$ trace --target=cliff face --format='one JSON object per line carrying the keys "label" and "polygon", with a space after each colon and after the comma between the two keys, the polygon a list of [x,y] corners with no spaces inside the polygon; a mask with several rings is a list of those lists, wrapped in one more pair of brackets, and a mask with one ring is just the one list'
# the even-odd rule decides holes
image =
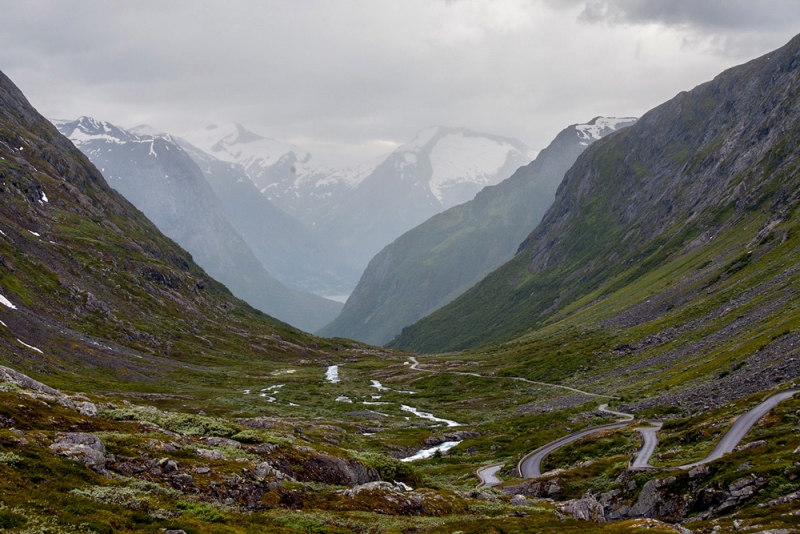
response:
{"label": "cliff face", "polygon": [[520,243],[536,225],[553,201],[555,192],[565,173],[583,151],[592,143],[615,130],[632,124],[636,119],[610,119],[598,117],[588,123],[566,127],[530,164],[519,169],[508,179],[495,186],[486,187],[473,200],[454,207],[429,219],[400,237],[374,257],[339,316],[319,332],[321,335],[347,337],[375,344],[383,344],[391,340],[403,328],[455,299],[493,270],[512,258]]}
{"label": "cliff face", "polygon": [[580,156],[559,187],[554,203],[537,227],[523,242],[514,258],[450,305],[405,330],[391,346],[429,351],[469,347],[512,338],[548,320],[571,303],[616,279],[616,288],[654,272],[668,260],[708,245],[718,235],[732,236],[744,250],[761,233],[765,234],[790,216],[798,203],[797,147],[800,140],[800,107],[797,96],[800,87],[800,38],[796,38],[780,50],[724,72],[710,82],[679,95],[644,115],[634,126],[596,143]]}

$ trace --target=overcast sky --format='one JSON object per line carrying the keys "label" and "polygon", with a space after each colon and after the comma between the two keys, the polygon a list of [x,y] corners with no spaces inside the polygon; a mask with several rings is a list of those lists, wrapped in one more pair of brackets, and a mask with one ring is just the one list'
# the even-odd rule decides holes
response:
{"label": "overcast sky", "polygon": [[0,68],[19,86],[38,110],[50,118],[75,118],[84,114],[126,127],[144,123],[177,135],[212,123],[239,122],[257,133],[304,146],[317,160],[350,165],[390,151],[427,126],[444,125],[515,137],[535,148],[542,148],[565,126],[597,116],[636,116],[728,68],[783,46],[800,28],[800,3],[795,0],[754,1],[748,0],[247,0],[216,2],[192,0],[110,2],[106,0],[1,0]]}

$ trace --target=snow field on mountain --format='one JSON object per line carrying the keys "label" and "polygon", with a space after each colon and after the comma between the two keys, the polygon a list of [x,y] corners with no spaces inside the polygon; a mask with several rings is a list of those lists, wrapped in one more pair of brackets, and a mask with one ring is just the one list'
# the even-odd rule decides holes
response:
{"label": "snow field on mountain", "polygon": [[632,117],[611,118],[613,117],[598,117],[593,121],[593,124],[580,124],[575,126],[579,133],[583,139],[599,139],[602,137],[601,133],[606,129],[616,130],[617,126],[622,123],[627,123],[637,120]]}
{"label": "snow field on mountain", "polygon": [[484,137],[466,136],[459,132],[446,135],[437,141],[431,150],[430,159],[433,170],[429,185],[432,192],[440,202],[445,203],[445,189],[459,183],[471,182],[483,187],[494,184],[506,177],[500,177],[495,174],[504,166],[510,152],[517,150],[513,145]]}

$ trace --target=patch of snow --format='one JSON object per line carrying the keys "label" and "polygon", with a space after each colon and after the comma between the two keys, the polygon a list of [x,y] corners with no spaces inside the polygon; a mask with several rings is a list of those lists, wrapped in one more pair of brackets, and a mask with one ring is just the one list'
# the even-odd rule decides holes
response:
{"label": "patch of snow", "polygon": [[592,139],[596,140],[601,138],[603,133],[606,129],[614,131],[621,123],[630,123],[638,120],[633,117],[612,118],[610,117],[597,117],[588,123],[575,125],[581,139]]}
{"label": "patch of snow", "polygon": [[337,402],[341,402],[350,403],[354,402],[348,397],[344,396],[338,396],[335,400]]}
{"label": "patch of snow", "polygon": [[332,365],[327,368],[325,376],[326,380],[332,383],[336,383],[340,382],[338,371],[339,365]]}
{"label": "patch of snow", "polygon": [[391,402],[387,402],[369,401],[362,401],[362,404],[367,405],[388,405],[392,404]]}
{"label": "patch of snow", "polygon": [[428,449],[424,449],[409,457],[401,459],[402,462],[410,462],[418,460],[427,459],[433,457],[437,451],[444,452],[448,451],[462,442],[460,441],[448,441]]}
{"label": "patch of snow", "polygon": [[260,392],[259,397],[267,398],[265,399],[269,402],[275,402],[276,400],[276,398],[271,396],[269,396],[265,393],[261,393]]}
{"label": "patch of snow", "polygon": [[0,231],[0,235],[1,234],[4,236],[6,236],[5,231],[4,233],[1,229]]}
{"label": "patch of snow", "polygon": [[40,234],[36,232],[32,231],[29,230],[29,232],[33,235],[37,237],[40,237]]}
{"label": "patch of snow", "polygon": [[270,373],[271,375],[290,374],[296,373],[296,369],[287,369],[285,370],[277,370]]}
{"label": "patch of snow", "polygon": [[386,387],[382,385],[379,381],[375,380],[371,380],[371,386],[379,390],[377,391],[389,391],[389,388]]}
{"label": "patch of snow", "polygon": [[7,307],[11,309],[16,309],[16,306],[7,299],[7,298],[0,294],[0,304],[2,304]]}
{"label": "patch of snow", "polygon": [[24,346],[41,354],[43,354],[42,350],[40,350],[40,349],[30,345],[18,339],[17,340],[18,342]]}
{"label": "patch of snow", "polygon": [[245,395],[249,395],[251,392],[251,390],[247,389],[243,391],[244,396]]}
{"label": "patch of snow", "polygon": [[418,409],[405,405],[401,405],[401,410],[409,412],[418,417],[430,420],[436,422],[440,422],[444,423],[449,427],[461,426],[462,425],[454,421],[436,417],[431,414],[431,413],[419,411]]}
{"label": "patch of snow", "polygon": [[2,325],[4,327],[8,328],[8,327],[4,322],[0,321],[0,325]]}
{"label": "patch of snow", "polygon": [[445,201],[444,189],[460,183],[475,183],[481,188],[490,185],[494,185],[507,176],[497,176],[498,171],[503,167],[509,157],[519,150],[510,143],[486,137],[465,135],[461,132],[454,132],[446,135],[437,141],[430,153],[432,175],[429,185],[434,196],[444,205]]}
{"label": "patch of snow", "polygon": [[42,191],[42,196],[40,202],[48,203],[49,201],[44,191]]}

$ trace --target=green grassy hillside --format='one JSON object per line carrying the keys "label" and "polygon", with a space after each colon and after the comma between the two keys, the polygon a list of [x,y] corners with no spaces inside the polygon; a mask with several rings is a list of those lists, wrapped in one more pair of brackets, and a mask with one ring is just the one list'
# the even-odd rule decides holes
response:
{"label": "green grassy hillside", "polygon": [[[719,75],[716,79],[651,110],[634,125],[589,147],[567,174],[554,203],[538,227],[529,235],[516,257],[451,304],[406,329],[388,346],[427,352],[454,350],[509,340],[551,323],[580,302],[601,308],[620,290],[652,280],[655,272],[669,272],[663,283],[671,282],[674,276],[667,266],[691,263],[711,280],[725,282],[733,274],[745,269],[766,270],[774,277],[781,273],[755,260],[781,243],[775,232],[792,237],[794,226],[793,215],[798,201],[797,146],[800,130],[795,102],[800,85],[797,66],[798,39],[782,49]],[[692,308],[703,295],[703,291],[676,304],[671,313]],[[797,251],[789,246],[781,248],[780,261],[795,264]],[[648,297],[665,298],[665,289],[657,285],[648,287]],[[729,245],[723,251],[714,246],[721,240]]]}

